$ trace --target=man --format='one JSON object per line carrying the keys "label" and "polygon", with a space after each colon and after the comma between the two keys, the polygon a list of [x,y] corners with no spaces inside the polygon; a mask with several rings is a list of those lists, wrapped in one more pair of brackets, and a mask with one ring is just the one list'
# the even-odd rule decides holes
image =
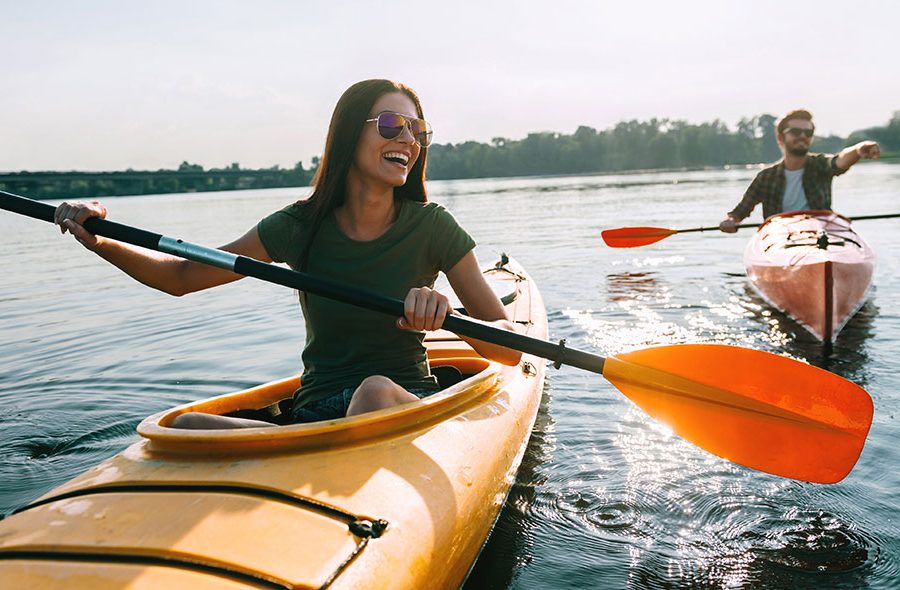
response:
{"label": "man", "polygon": [[861,159],[877,159],[880,155],[879,145],[873,141],[864,141],[844,149],[837,155],[809,153],[814,131],[811,114],[805,110],[795,110],[788,113],[776,123],[776,138],[784,156],[782,160],[760,171],[748,188],[739,204],[719,224],[720,231],[734,234],[740,221],[749,215],[757,203],[763,203],[763,215],[767,218],[778,213],[808,209],[831,210],[831,185],[833,177],[842,174]]}

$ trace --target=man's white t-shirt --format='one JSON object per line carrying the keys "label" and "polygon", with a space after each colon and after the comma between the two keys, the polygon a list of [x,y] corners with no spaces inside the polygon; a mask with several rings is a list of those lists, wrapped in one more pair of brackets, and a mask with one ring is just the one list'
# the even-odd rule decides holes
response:
{"label": "man's white t-shirt", "polygon": [[784,171],[786,183],[782,203],[782,212],[789,212],[809,209],[808,202],[803,187],[802,180],[804,168],[795,171],[789,170]]}

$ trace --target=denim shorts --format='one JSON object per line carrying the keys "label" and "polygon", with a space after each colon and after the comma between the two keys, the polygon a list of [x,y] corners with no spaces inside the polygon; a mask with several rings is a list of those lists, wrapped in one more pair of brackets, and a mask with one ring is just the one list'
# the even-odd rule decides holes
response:
{"label": "denim shorts", "polygon": [[[348,387],[330,396],[293,409],[293,423],[306,423],[337,419],[345,417],[351,400],[356,387]],[[431,387],[424,387],[406,388],[409,392],[421,399],[432,395],[440,390],[439,385]]]}

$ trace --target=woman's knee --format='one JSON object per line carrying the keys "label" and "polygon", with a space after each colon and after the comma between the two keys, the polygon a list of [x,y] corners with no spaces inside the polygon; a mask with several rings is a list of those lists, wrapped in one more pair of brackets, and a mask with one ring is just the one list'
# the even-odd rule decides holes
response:
{"label": "woman's knee", "polygon": [[381,398],[387,396],[394,396],[401,387],[388,378],[380,375],[373,375],[364,379],[354,393],[354,397],[358,394],[362,396]]}
{"label": "woman's knee", "polygon": [[416,400],[416,397],[391,380],[383,376],[374,375],[364,379],[353,395],[348,411],[348,415],[380,409]]}

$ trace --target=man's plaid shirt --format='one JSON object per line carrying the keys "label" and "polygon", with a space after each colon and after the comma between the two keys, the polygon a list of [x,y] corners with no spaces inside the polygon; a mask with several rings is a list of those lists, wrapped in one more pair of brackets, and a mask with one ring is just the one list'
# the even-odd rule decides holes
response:
{"label": "man's plaid shirt", "polygon": [[[781,160],[760,171],[746,191],[741,201],[728,215],[740,220],[746,218],[758,203],[763,203],[763,216],[766,218],[782,212],[782,204],[785,187],[784,162]],[[814,210],[831,210],[831,189],[833,177],[842,174],[846,171],[836,167],[837,156],[828,154],[808,154],[805,162],[802,183],[809,207]]]}

